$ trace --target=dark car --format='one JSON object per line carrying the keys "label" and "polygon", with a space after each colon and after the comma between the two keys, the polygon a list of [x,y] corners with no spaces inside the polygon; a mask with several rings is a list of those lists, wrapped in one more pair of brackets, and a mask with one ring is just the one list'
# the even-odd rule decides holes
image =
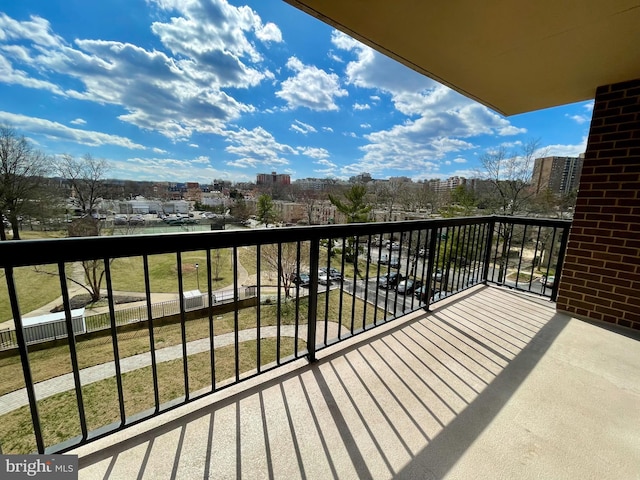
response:
{"label": "dark car", "polygon": [[390,268],[399,268],[400,266],[400,258],[396,256],[395,256],[390,259],[389,264]]}
{"label": "dark car", "polygon": [[300,273],[299,275],[293,274],[292,277],[292,282],[296,284],[297,285],[302,285],[300,286],[308,285],[310,282],[310,276],[306,273]]}
{"label": "dark car", "polygon": [[394,288],[397,284],[403,280],[404,278],[400,273],[396,272],[390,272],[381,277],[378,282],[378,288],[389,289]]}
{"label": "dark car", "polygon": [[414,291],[422,286],[422,282],[419,280],[410,279],[406,279],[398,283],[396,289],[398,293],[405,295],[411,295]]}
{"label": "dark car", "polygon": [[327,269],[323,267],[323,268],[319,269],[318,280],[320,284],[326,285],[333,282],[338,282],[342,280],[342,276],[341,272],[334,268]]}

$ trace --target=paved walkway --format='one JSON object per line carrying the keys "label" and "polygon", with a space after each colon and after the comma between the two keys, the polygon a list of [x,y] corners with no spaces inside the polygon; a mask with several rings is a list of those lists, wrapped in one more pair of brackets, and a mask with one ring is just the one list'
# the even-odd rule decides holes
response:
{"label": "paved walkway", "polygon": [[[73,374],[69,373],[51,379],[36,383],[35,387],[36,397],[40,400],[75,388]],[[80,370],[80,378],[83,386],[115,376],[115,362],[111,361]],[[0,416],[29,404],[25,388],[0,396]],[[148,352],[120,359],[120,368],[122,374],[151,365],[151,354]],[[182,344],[156,349],[156,362],[160,363],[182,358]],[[187,354],[192,355],[208,351],[210,346],[209,337],[187,343]],[[214,336],[214,348],[218,348],[233,344],[235,339],[234,332]],[[258,333],[256,329],[239,330],[239,342],[256,341]],[[261,338],[277,337],[277,326],[265,326],[260,329]],[[280,333],[282,337],[295,337],[295,325],[282,325]],[[298,325],[298,338],[307,341],[307,325]],[[316,338],[323,338],[324,332],[324,322],[318,322],[317,327]],[[337,323],[329,322],[330,330],[328,334],[332,336],[337,336]]]}

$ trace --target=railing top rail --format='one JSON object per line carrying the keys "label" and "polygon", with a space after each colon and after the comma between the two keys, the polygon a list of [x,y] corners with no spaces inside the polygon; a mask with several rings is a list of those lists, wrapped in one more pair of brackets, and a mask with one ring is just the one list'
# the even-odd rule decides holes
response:
{"label": "railing top rail", "polygon": [[80,237],[53,239],[6,241],[0,242],[0,268],[26,266],[88,260],[99,258],[110,258],[183,252],[239,246],[249,246],[276,243],[315,240],[329,237],[336,238],[351,236],[365,236],[399,232],[408,230],[429,229],[449,226],[479,224],[495,221],[506,221],[522,224],[563,227],[569,226],[571,221],[521,217],[480,216],[443,219],[416,220],[375,223],[365,223],[276,228],[259,230],[259,236],[255,230],[236,230],[201,232],[186,232],[159,234],[116,235],[112,236]]}

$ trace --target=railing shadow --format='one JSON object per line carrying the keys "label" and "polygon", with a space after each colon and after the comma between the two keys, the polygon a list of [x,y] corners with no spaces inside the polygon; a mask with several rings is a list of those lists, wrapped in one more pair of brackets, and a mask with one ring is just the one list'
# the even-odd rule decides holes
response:
{"label": "railing shadow", "polygon": [[328,352],[315,363],[291,363],[292,370],[254,385],[184,415],[111,445],[84,446],[95,450],[80,457],[80,467],[90,478],[139,478],[171,473],[171,478],[249,477],[254,478],[442,478],[500,412],[568,323],[568,318],[523,296],[484,286],[447,302],[435,310],[357,338]]}

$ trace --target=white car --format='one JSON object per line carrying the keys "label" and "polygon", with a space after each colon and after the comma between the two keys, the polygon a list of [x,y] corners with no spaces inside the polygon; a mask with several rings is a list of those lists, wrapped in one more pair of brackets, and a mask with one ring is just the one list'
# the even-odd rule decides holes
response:
{"label": "white car", "polygon": [[540,281],[542,285],[548,288],[552,288],[554,285],[555,281],[555,277],[553,276],[545,276],[541,277]]}

